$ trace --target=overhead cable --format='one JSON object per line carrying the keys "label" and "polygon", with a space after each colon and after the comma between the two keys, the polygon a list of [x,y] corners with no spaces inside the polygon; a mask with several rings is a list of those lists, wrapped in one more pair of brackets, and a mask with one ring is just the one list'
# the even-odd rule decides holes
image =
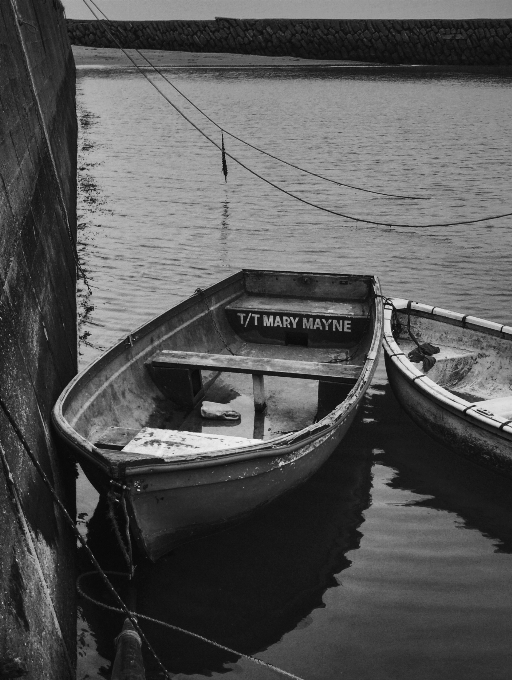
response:
{"label": "overhead cable", "polygon": [[[227,135],[233,139],[264,155],[299,171],[310,175],[339,186],[363,192],[401,200],[427,200],[431,197],[419,196],[401,195],[377,191],[337,181],[296,165],[264,150],[239,137],[220,125],[199,107],[172,82],[163,71],[154,64],[137,48],[130,48],[134,51],[157,73],[188,103],[211,123],[222,133]],[[94,0],[88,0],[98,11],[111,26],[115,26],[112,22],[101,9]],[[126,54],[117,39],[109,32],[110,37],[114,40],[120,49]],[[136,67],[138,65],[129,57],[128,57]],[[96,19],[98,19],[97,15],[93,12]],[[87,8],[92,12],[91,8]]]}
{"label": "overhead cable", "polygon": [[[347,214],[310,202],[270,181],[246,165],[236,157],[225,151],[225,155],[254,176],[280,192],[304,204],[332,215],[353,221],[378,226],[383,226],[393,228],[431,228],[469,225],[512,216],[511,212],[468,220],[455,221],[440,223],[418,224],[408,224],[369,219]],[[105,25],[106,32],[119,48],[143,76],[173,108],[180,115],[206,139],[222,153],[222,146],[214,140],[195,123],[154,83],[120,44]],[[89,4],[90,1],[96,7],[94,0],[82,0],[95,17],[101,21]]]}

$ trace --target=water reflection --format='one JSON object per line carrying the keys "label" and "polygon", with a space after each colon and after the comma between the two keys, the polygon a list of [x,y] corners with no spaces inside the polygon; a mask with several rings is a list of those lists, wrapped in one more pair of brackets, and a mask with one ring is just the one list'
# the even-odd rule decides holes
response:
{"label": "water reflection", "polygon": [[228,243],[230,211],[229,212],[230,204],[228,197],[226,196],[222,203],[221,226],[219,242],[220,240],[220,258],[223,266],[229,266]]}
{"label": "water reflection", "polygon": [[[266,649],[305,631],[304,656],[317,658],[317,672],[309,677],[336,678],[342,670],[356,677],[367,667],[384,664],[372,677],[385,679],[392,668],[397,679],[408,677],[407,655],[411,654],[424,670],[418,677],[426,677],[428,650],[438,650],[444,670],[435,677],[456,679],[462,656],[473,650],[477,657],[491,640],[495,648],[494,666],[503,670],[507,656],[502,641],[511,631],[505,563],[500,567],[476,551],[479,543],[490,539],[497,553],[512,553],[511,484],[445,450],[424,435],[400,409],[387,384],[379,382],[370,391],[363,412],[334,456],[304,485],[238,526],[184,546],[155,564],[143,563],[137,567],[136,582],[139,612],[195,632],[243,653],[260,655]],[[142,625],[164,664],[173,673],[205,675],[228,672],[239,659],[226,652],[152,624]],[[107,569],[125,568],[101,503],[89,523],[89,543]],[[98,638],[98,651],[104,658],[113,658],[113,640],[122,624],[120,618],[84,605],[85,616]],[[422,639],[421,649],[405,654],[404,625],[411,640]],[[325,657],[316,649],[334,636],[338,641]],[[358,646],[371,644],[373,658],[363,662]],[[454,528],[476,531],[475,538],[454,535]],[[148,678],[158,678],[158,670],[147,657]],[[478,678],[478,663],[473,674],[464,671],[464,677]],[[460,618],[461,607],[468,614],[463,625]],[[292,660],[285,655],[285,665],[289,670]],[[488,604],[488,612],[482,608],[482,597]]]}
{"label": "water reflection", "polygon": [[[203,66],[173,67],[159,66],[159,70],[165,73],[168,78],[184,78],[191,80],[204,78],[210,80],[215,79],[225,81],[246,81],[263,79],[296,80],[330,80],[349,79],[382,81],[415,81],[422,80],[466,82],[472,86],[479,83],[483,85],[496,84],[501,86],[512,80],[512,67],[507,65],[501,66],[466,66],[380,65],[340,66],[327,64],[319,65],[284,66],[280,67],[270,66]],[[138,70],[131,66],[79,66],[77,70],[80,76],[92,77],[96,79],[126,77],[143,79]],[[158,75],[151,75],[158,81]],[[151,73],[150,69],[144,71]]]}
{"label": "water reflection", "polygon": [[[308,484],[236,529],[185,547],[154,566],[143,566],[138,577],[140,610],[195,630],[243,651],[253,652],[309,680],[337,680],[341,675],[360,680],[500,680],[509,676],[512,623],[510,485],[448,452],[427,438],[399,409],[388,389],[383,364],[360,419],[337,454]],[[365,228],[305,208],[278,195],[231,164],[228,185],[223,183],[219,154],[155,97],[148,100],[149,86],[132,72],[79,71],[79,95],[97,118],[85,135],[93,143],[86,162],[109,210],[95,211],[83,197],[85,232],[96,235],[86,246],[95,304],[85,325],[94,347],[83,345],[83,365],[97,356],[97,351],[194,291],[226,276],[226,269],[248,267],[379,274],[386,294],[403,296],[510,324],[512,230],[507,220],[453,229],[416,230]],[[171,73],[187,94],[233,132],[291,162],[339,180],[377,190],[432,195],[430,202],[389,201],[331,188],[243,152],[248,164],[291,190],[342,212],[417,224],[506,212],[510,196],[511,161],[510,74],[401,69],[353,72],[327,69],[292,69],[187,69]],[[150,626],[146,630],[171,671],[209,674],[225,671],[229,656]],[[121,619],[84,604],[85,614],[104,658],[111,658]],[[90,539],[96,550],[115,543],[100,507],[89,525]],[[89,648],[92,666],[98,660]]]}
{"label": "water reflection", "polygon": [[[327,589],[338,586],[337,575],[351,565],[346,552],[357,549],[361,535],[359,529],[370,498],[372,453],[369,447],[360,443],[356,434],[346,440],[346,449],[335,454],[311,480],[239,526],[181,547],[155,564],[143,563],[138,566],[136,580],[139,612],[191,630],[241,652],[253,654],[279,641],[284,634],[300,625],[307,625],[307,618],[314,609],[324,606],[323,595]],[[222,672],[225,664],[236,661],[231,655],[193,639],[150,624],[143,625],[163,662],[171,672],[194,673]],[[89,524],[89,544],[109,569],[124,568],[101,503]],[[86,616],[99,635],[99,652],[107,658],[112,656],[111,640],[119,631],[119,617],[99,614],[86,607]]]}
{"label": "water reflection", "polygon": [[512,554],[512,482],[457,455],[425,435],[407,416],[399,407],[393,396],[390,386],[386,385],[381,395],[375,399],[381,402],[379,408],[384,416],[380,420],[379,427],[381,439],[390,443],[377,460],[396,470],[396,474],[389,483],[392,488],[406,490],[419,494],[421,498],[410,502],[415,506],[454,513],[460,520],[459,527],[478,531],[492,540],[497,552]]}

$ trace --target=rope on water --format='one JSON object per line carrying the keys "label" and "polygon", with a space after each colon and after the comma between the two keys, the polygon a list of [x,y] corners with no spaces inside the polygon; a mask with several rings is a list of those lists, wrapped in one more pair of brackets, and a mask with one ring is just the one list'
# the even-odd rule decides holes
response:
{"label": "rope on water", "polygon": [[[155,65],[137,48],[133,47],[132,49],[182,97],[186,101],[220,131],[257,152],[275,160],[297,170],[338,186],[376,195],[403,200],[427,200],[431,197],[419,196],[401,195],[377,191],[341,182],[334,180],[291,163],[256,146],[237,136],[221,126],[198,106],[188,97]],[[130,60],[135,67],[140,71],[140,67],[136,63],[127,53],[112,33],[106,29],[108,34],[118,47]],[[88,0],[98,11],[104,18],[107,23],[113,26],[112,22],[93,0]],[[87,1],[83,0],[86,5],[96,19],[102,21],[86,2]]]}
{"label": "rope on water", "polygon": [[[299,676],[293,674],[259,658],[234,650],[226,646],[209,639],[201,635],[167,622],[135,612],[129,612],[134,618],[142,620],[162,626],[174,631],[190,636],[217,648],[262,666],[292,680],[304,680]],[[93,575],[97,575],[97,572],[86,572],[80,575],[77,580],[77,590],[82,597],[97,606],[116,613],[126,613],[118,608],[104,603],[92,597],[86,593],[82,587],[81,583],[83,579]],[[128,577],[127,573],[107,571],[106,574],[124,577]]]}

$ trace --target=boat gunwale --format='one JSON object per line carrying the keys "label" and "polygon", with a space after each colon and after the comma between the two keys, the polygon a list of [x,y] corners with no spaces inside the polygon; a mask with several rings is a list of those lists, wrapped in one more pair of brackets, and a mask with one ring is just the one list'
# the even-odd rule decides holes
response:
{"label": "boat gunwale", "polygon": [[384,324],[383,347],[387,359],[392,362],[403,377],[410,384],[414,383],[415,388],[427,398],[447,409],[478,427],[482,427],[507,440],[512,436],[512,424],[508,418],[482,412],[483,407],[476,402],[470,402],[455,395],[432,380],[409,360],[392,335],[391,326],[392,311],[406,312],[409,308],[414,316],[431,319],[442,323],[472,330],[503,339],[512,341],[512,327],[504,324],[500,324],[473,316],[460,314],[440,307],[427,305],[400,298],[388,298],[384,305]]}
{"label": "boat gunwale", "polygon": [[[323,419],[292,434],[286,434],[258,443],[234,449],[228,454],[224,452],[215,457],[186,461],[158,461],[154,458],[150,461],[120,461],[112,462],[105,457],[103,453],[88,440],[77,432],[64,415],[64,406],[75,391],[88,383],[101,372],[102,368],[113,361],[135,342],[163,325],[167,318],[196,305],[200,293],[196,293],[139,326],[136,330],[117,341],[114,345],[81,371],[68,385],[59,397],[52,412],[52,419],[59,433],[71,446],[91,463],[113,477],[124,477],[224,464],[253,458],[284,456],[310,444],[335,429],[363,396],[376,370],[384,326],[383,298],[378,277],[371,275],[321,273],[310,273],[316,276],[341,276],[355,280],[364,278],[370,285],[370,295],[374,301],[373,310],[374,316],[372,340],[359,376],[355,384],[345,399]],[[204,289],[204,293],[211,295],[244,278],[246,272],[290,274],[300,274],[291,271],[243,269]]]}

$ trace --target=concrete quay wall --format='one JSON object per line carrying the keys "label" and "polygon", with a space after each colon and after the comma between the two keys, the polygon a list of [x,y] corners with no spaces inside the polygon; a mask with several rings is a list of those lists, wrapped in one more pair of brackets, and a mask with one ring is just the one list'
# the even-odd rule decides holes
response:
{"label": "concrete quay wall", "polygon": [[75,264],[71,240],[76,234],[76,162],[77,124],[75,110],[75,69],[61,0],[7,0],[0,2],[0,399],[0,539],[0,678],[11,678],[75,680],[76,644],[75,573],[74,567],[75,539],[26,452],[24,442],[43,469],[71,514],[75,515],[75,466],[60,456],[51,430],[50,413],[58,395],[77,370]]}
{"label": "concrete quay wall", "polygon": [[217,18],[211,21],[113,21],[105,26],[103,22],[68,20],[68,29],[71,42],[76,45],[100,47],[116,47],[116,42],[108,35],[108,31],[126,48],[153,49],[180,51],[238,53],[271,56],[291,56],[314,59],[354,60],[392,64],[471,65],[512,65],[512,19],[434,20],[353,20],[245,19]]}

